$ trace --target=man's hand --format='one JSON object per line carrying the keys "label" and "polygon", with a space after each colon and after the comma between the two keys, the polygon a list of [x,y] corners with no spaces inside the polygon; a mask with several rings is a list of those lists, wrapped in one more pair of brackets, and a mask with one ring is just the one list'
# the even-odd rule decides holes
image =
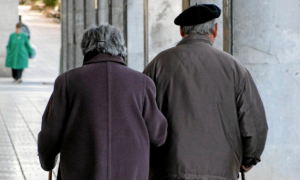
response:
{"label": "man's hand", "polygon": [[249,166],[251,167],[246,167],[243,165],[242,164],[242,168],[244,172],[249,172],[247,171],[251,170],[254,165]]}

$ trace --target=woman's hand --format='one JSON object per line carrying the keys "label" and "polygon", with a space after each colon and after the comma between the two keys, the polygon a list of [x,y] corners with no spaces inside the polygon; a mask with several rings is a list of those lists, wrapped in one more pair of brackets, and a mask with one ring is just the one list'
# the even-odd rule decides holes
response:
{"label": "woman's hand", "polygon": [[251,167],[246,167],[243,165],[241,166],[244,172],[249,172],[247,171],[251,170],[254,165],[249,166]]}

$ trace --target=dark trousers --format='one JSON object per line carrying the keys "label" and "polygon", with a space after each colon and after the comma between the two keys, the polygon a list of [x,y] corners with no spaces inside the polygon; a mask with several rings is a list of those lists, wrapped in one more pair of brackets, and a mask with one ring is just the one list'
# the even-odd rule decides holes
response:
{"label": "dark trousers", "polygon": [[18,78],[19,80],[22,76],[23,69],[12,69],[12,74],[13,78],[17,80]]}

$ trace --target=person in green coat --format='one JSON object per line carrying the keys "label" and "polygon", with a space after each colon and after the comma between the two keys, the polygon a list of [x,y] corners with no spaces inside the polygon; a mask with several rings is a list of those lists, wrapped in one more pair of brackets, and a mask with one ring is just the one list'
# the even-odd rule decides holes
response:
{"label": "person in green coat", "polygon": [[21,83],[22,81],[22,75],[23,69],[27,68],[28,66],[28,61],[29,57],[33,54],[32,49],[27,36],[26,34],[22,32],[21,27],[22,29],[22,25],[23,24],[19,23],[16,26],[16,32],[12,33],[10,36],[9,41],[7,46],[7,50],[6,67],[12,68],[12,75],[14,79],[15,82]]}

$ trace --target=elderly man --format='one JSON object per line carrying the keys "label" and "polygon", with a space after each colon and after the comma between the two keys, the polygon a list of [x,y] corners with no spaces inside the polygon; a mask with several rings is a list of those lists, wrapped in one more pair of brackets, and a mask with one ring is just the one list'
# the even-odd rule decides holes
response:
{"label": "elderly man", "polygon": [[120,31],[115,27],[108,25],[87,29],[83,36],[81,46],[84,57],[84,62],[83,66],[62,74],[56,80],[53,93],[43,116],[42,127],[38,140],[38,149],[41,165],[44,170],[48,171],[54,168],[56,156],[60,153],[60,162],[57,180],[148,180],[149,170],[149,159],[150,143],[154,146],[161,146],[165,142],[167,131],[167,122],[163,114],[159,111],[155,100],[156,92],[155,85],[151,79],[146,76],[127,67],[123,59],[126,55],[126,50]]}
{"label": "elderly man", "polygon": [[263,105],[257,89],[249,72],[232,56],[213,47],[212,46],[217,35],[218,24],[214,20],[220,16],[221,10],[215,5],[202,4],[193,6],[182,12],[175,20],[175,24],[180,26],[180,33],[183,38],[181,42],[175,47],[162,52],[146,67],[144,73],[153,79],[157,88],[157,100],[158,106],[168,120],[168,135],[165,145],[158,148],[153,148],[150,159],[151,163],[151,179],[158,180],[236,180],[241,166],[246,171],[259,162],[264,148],[268,129]]}

